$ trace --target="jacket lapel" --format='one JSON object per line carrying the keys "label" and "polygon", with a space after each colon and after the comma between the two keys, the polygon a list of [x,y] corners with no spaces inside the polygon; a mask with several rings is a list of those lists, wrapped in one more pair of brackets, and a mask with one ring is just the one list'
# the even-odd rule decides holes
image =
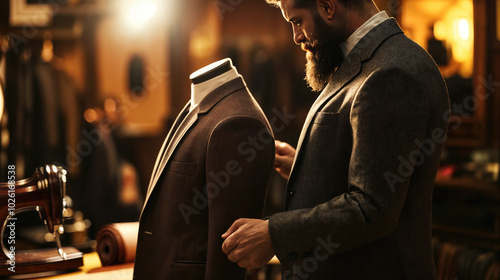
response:
{"label": "jacket lapel", "polygon": [[334,75],[332,79],[321,93],[313,104],[307,116],[302,129],[298,142],[295,157],[292,166],[289,181],[290,183],[294,175],[294,170],[297,160],[299,156],[302,151],[302,145],[305,138],[309,130],[310,125],[316,114],[319,108],[328,100],[329,100],[355,76],[359,73],[360,67],[360,62],[352,59],[348,61],[347,60],[340,66]]}
{"label": "jacket lapel", "polygon": [[149,195],[152,185],[153,182],[156,177],[158,170],[161,161],[164,156],[165,150],[168,144],[176,131],[177,130],[187,114],[188,114],[190,106],[190,102],[188,102],[181,112],[177,117],[172,126],[163,143],[156,160],[148,186],[147,193]]}
{"label": "jacket lapel", "polygon": [[[154,189],[160,177],[172,154],[182,138],[191,127],[195,123],[198,118],[198,107],[195,107],[192,111],[188,113],[184,119],[181,118],[182,114],[180,114],[178,118],[181,122],[179,127],[174,131],[171,130],[164,143],[155,165],[155,170],[152,175],[149,186],[142,212],[146,206],[150,196]],[[189,108],[190,103],[186,106]]]}
{"label": "jacket lapel", "polygon": [[362,38],[356,45],[332,77],[332,79],[321,93],[313,104],[307,116],[298,141],[294,162],[293,162],[289,181],[290,183],[294,175],[293,170],[302,150],[302,144],[310,128],[311,123],[318,111],[326,102],[332,98],[347,84],[356,76],[360,73],[362,63],[370,58],[381,43],[391,36],[403,32],[398,25],[394,18],[390,18],[375,27]]}
{"label": "jacket lapel", "polygon": [[167,147],[166,146],[165,154],[160,162],[159,167],[152,185],[152,189],[155,186],[173,152],[176,148],[180,141],[186,133],[197,120],[198,118],[198,107],[195,107],[185,118],[175,133]]}
{"label": "jacket lapel", "polygon": [[242,79],[243,78],[236,78],[224,84],[210,93],[202,100],[200,104],[196,107],[183,118],[183,117],[190,107],[190,102],[185,106],[181,114],[178,116],[164,142],[156,161],[150,181],[144,205],[141,212],[141,216],[153,191],[159,180],[173,153],[184,136],[195,124],[199,116],[208,113],[212,107],[216,105],[221,100],[235,91],[245,88],[246,86]]}

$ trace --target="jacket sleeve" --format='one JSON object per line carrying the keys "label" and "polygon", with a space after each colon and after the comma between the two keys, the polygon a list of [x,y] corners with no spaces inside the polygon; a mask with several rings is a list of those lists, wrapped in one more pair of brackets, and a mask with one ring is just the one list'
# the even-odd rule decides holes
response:
{"label": "jacket sleeve", "polygon": [[274,139],[272,133],[267,124],[256,118],[249,116],[237,116],[228,118],[220,122],[214,129],[211,134],[207,149],[206,166],[206,191],[208,199],[209,221],[206,275],[205,280],[236,279],[245,279],[245,269],[238,267],[236,263],[230,262],[222,249],[223,240],[220,236],[239,218],[262,218],[267,185],[274,159]]}
{"label": "jacket sleeve", "polygon": [[[279,213],[270,217],[269,228],[274,249],[281,263],[285,265],[290,264],[298,256],[304,256],[324,248],[327,254],[335,254],[349,251],[389,234],[397,226],[415,165],[410,163],[420,150],[418,143],[422,143],[428,129],[429,115],[427,95],[414,77],[398,69],[376,70],[361,83],[353,99],[349,118],[352,130],[352,147],[348,175],[348,191],[310,209],[302,209]],[[327,138],[323,149],[329,149]],[[311,184],[310,189],[316,188]],[[337,182],[330,182],[333,186]]]}

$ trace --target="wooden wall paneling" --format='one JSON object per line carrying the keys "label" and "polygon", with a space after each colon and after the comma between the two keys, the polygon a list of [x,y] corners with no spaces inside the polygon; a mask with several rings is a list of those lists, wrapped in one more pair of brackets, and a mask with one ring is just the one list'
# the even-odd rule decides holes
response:
{"label": "wooden wall paneling", "polygon": [[486,14],[489,20],[487,25],[484,28],[488,37],[486,50],[490,59],[488,59],[484,62],[487,68],[486,76],[484,77],[483,84],[486,82],[486,91],[491,97],[488,103],[489,107],[489,113],[488,118],[489,118],[487,130],[490,132],[491,146],[498,148],[500,147],[500,95],[500,42],[497,36],[498,21],[500,20],[500,15],[497,14],[497,6],[499,1],[488,1]]}
{"label": "wooden wall paneling", "polygon": [[86,104],[84,105],[90,106],[94,106],[98,105],[99,101],[98,80],[97,72],[96,70],[97,66],[96,55],[96,34],[95,34],[97,22],[96,18],[85,18],[84,21],[84,30],[82,36],[82,40],[84,44],[85,78],[85,83],[84,92]]}
{"label": "wooden wall paneling", "polygon": [[474,66],[473,85],[475,100],[477,100],[477,108],[473,118],[477,121],[478,129],[478,140],[480,145],[488,144],[487,137],[487,132],[486,128],[487,124],[487,117],[488,109],[487,104],[488,100],[481,97],[486,95],[486,88],[479,78],[487,76],[487,69],[486,65],[487,57],[487,33],[483,31],[486,29],[488,18],[484,16],[487,10],[485,0],[477,0],[473,2],[474,6]]}
{"label": "wooden wall paneling", "polygon": [[[212,18],[216,12],[214,4],[218,1],[210,1],[198,0],[188,1],[176,0],[171,2],[171,7],[175,12],[171,13],[170,24],[170,47],[169,51],[171,75],[171,82],[170,87],[172,94],[172,108],[170,116],[171,123],[184,106],[190,100],[190,84],[189,75],[196,70],[205,65],[219,58],[218,48],[213,48],[207,49],[202,59],[192,53],[193,48],[192,44],[192,40],[196,40],[200,36],[206,36],[207,39],[214,40],[217,46],[217,38],[220,32],[218,29],[218,21]],[[203,34],[203,30],[207,27],[207,24],[216,29],[216,31],[208,30],[209,34]]]}

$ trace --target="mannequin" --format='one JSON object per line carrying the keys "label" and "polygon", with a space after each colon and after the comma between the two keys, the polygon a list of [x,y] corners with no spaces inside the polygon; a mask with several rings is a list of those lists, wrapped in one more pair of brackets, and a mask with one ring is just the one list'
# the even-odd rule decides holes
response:
{"label": "mannequin", "polygon": [[244,217],[261,218],[262,214],[267,184],[274,160],[274,141],[271,128],[264,114],[229,59],[224,59],[202,68],[191,75],[191,99],[179,114],[168,134],[160,151],[152,174],[140,220],[137,249],[134,272],[134,279],[172,279],[195,280],[200,279],[211,280],[228,279],[237,280],[245,278],[245,270],[228,260],[222,249],[222,235],[236,219]]}

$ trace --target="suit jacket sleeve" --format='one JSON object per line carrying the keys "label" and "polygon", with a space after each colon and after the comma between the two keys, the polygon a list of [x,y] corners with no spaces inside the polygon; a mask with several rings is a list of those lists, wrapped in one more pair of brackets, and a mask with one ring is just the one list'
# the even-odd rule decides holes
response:
{"label": "suit jacket sleeve", "polygon": [[210,137],[207,153],[206,164],[207,196],[209,200],[209,232],[207,254],[206,279],[214,280],[225,279],[245,279],[245,270],[230,262],[222,250],[223,240],[221,236],[237,218],[261,218],[262,216],[267,184],[274,159],[274,139],[268,126],[257,118],[246,116],[236,116],[221,121],[214,129]]}
{"label": "suit jacket sleeve", "polygon": [[[309,209],[301,209],[275,214],[270,219],[269,228],[274,249],[282,264],[289,264],[294,258],[289,255],[304,256],[325,248],[328,254],[345,252],[385,236],[395,229],[404,203],[414,166],[409,163],[420,149],[419,145],[425,136],[428,128],[429,112],[426,95],[416,77],[397,69],[385,69],[372,72],[359,86],[353,99],[350,115],[350,122],[352,130],[352,148],[348,174],[348,191],[324,203]],[[323,148],[329,150],[329,141],[325,138]],[[328,166],[317,165],[323,168],[328,172]]]}

